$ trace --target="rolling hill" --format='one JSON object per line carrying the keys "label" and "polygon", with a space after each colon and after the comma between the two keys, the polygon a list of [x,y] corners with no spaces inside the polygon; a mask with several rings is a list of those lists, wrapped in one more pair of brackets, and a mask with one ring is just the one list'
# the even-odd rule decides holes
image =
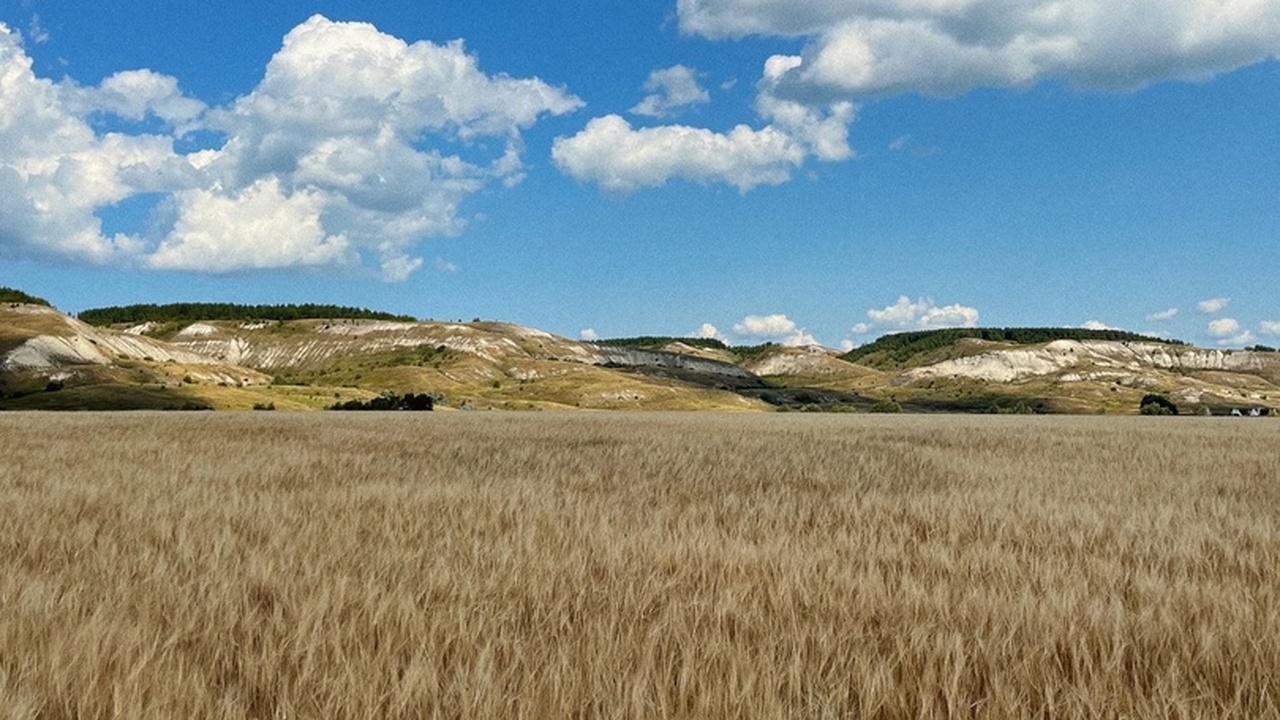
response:
{"label": "rolling hill", "polygon": [[441,409],[653,409],[762,410],[785,409],[843,411],[1135,413],[1144,394],[1166,395],[1185,412],[1229,413],[1232,408],[1280,408],[1280,353],[1207,349],[1125,334],[1102,336],[1064,329],[918,333],[887,337],[847,355],[817,347],[730,347],[714,341],[651,337],[581,343],[531,328],[497,322],[434,322],[352,310],[353,317],[304,317],[309,314],[350,310],[325,306],[204,306],[182,305],[182,317],[172,315],[174,306],[140,306],[81,314],[102,325],[92,325],[24,295],[12,294],[0,307],[0,409],[318,409],[387,392],[430,394]]}

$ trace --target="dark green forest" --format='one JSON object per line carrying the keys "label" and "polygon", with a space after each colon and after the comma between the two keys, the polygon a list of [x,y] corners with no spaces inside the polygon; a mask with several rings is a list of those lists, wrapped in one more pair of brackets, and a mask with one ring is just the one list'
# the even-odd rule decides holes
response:
{"label": "dark green forest", "polygon": [[889,334],[842,355],[840,359],[876,365],[888,365],[902,363],[916,356],[950,346],[962,339],[969,338],[1022,345],[1034,345],[1057,340],[1139,342],[1153,342],[1177,345],[1187,345],[1181,341],[1157,338],[1120,330],[1096,330],[1073,328],[1050,327],[1046,328],[957,328]]}
{"label": "dark green forest", "polygon": [[138,324],[147,322],[166,323],[187,323],[213,320],[236,321],[281,321],[311,319],[365,319],[415,322],[415,317],[358,308],[319,304],[248,305],[232,303],[173,303],[169,304],[143,304],[87,309],[76,316],[82,321],[95,326],[107,326],[117,324]]}
{"label": "dark green forest", "polygon": [[41,298],[33,296],[19,290],[7,287],[0,286],[0,303],[18,303],[33,304],[45,306],[50,306],[49,302]]}
{"label": "dark green forest", "polygon": [[707,349],[728,350],[726,344],[716,338],[702,338],[659,336],[639,336],[639,337],[604,339],[591,342],[597,345],[633,349],[645,349],[658,350],[672,343],[682,343],[689,346]]}

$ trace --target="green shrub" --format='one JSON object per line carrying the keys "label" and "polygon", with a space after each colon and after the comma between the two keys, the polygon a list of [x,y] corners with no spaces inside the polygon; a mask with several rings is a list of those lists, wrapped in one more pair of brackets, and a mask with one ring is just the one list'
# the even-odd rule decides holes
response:
{"label": "green shrub", "polygon": [[409,393],[400,395],[387,391],[377,397],[367,401],[355,400],[336,403],[329,408],[330,410],[351,411],[432,411],[434,407],[434,400],[431,395],[424,393],[419,394]]}
{"label": "green shrub", "polygon": [[1156,394],[1147,394],[1141,399],[1139,409],[1141,414],[1146,415],[1178,415],[1178,409],[1176,405],[1169,400],[1165,396]]}
{"label": "green shrub", "polygon": [[876,413],[898,413],[902,412],[902,408],[898,403],[891,399],[886,399],[878,402],[870,408],[869,412]]}

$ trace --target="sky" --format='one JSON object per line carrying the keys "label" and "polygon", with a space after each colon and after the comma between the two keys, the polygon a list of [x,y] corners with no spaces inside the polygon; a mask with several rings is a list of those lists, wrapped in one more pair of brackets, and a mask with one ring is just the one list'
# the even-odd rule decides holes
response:
{"label": "sky", "polygon": [[716,337],[734,344],[773,342],[852,348],[889,332],[967,326],[1110,327],[1227,348],[1280,344],[1280,0],[573,0],[467,3],[436,0],[219,2],[0,0],[0,283],[46,298],[63,311],[145,302],[327,303],[371,308],[439,320],[499,319],[583,339],[653,335]]}

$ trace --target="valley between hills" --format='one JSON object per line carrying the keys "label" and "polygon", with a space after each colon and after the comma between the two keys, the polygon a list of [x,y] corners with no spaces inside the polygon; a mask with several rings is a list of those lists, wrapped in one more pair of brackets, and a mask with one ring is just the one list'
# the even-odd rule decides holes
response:
{"label": "valley between hills", "polygon": [[650,337],[584,342],[509,323],[424,321],[359,311],[325,308],[334,317],[301,317],[296,307],[283,320],[268,308],[246,308],[238,318],[235,305],[199,318],[200,305],[185,305],[181,320],[163,312],[148,320],[145,305],[126,309],[129,322],[111,322],[111,313],[88,311],[75,318],[32,296],[8,289],[0,298],[0,410],[262,409],[314,410],[396,394],[429,394],[438,410],[653,410],[911,412],[988,412],[1137,414],[1143,398],[1159,394],[1185,414],[1277,414],[1280,409],[1280,354],[1263,347],[1249,350],[1211,349],[1113,331],[1062,329],[956,329],[889,335],[849,353],[818,347],[728,346],[712,339]]}

